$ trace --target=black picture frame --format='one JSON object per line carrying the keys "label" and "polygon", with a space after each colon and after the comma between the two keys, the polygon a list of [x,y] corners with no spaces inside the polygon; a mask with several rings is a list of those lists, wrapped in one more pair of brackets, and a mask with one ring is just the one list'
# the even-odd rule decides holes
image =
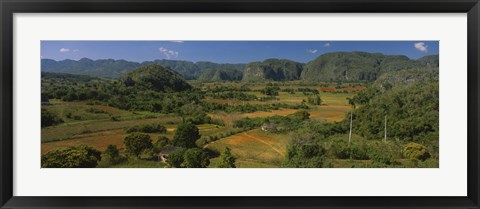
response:
{"label": "black picture frame", "polygon": [[[479,177],[479,153],[480,149],[478,141],[479,133],[479,94],[480,84],[479,63],[480,57],[479,48],[479,22],[480,5],[478,0],[335,0],[231,0],[227,1],[215,0],[89,0],[82,1],[76,0],[0,0],[1,20],[1,52],[0,61],[1,66],[0,83],[0,116],[1,120],[0,133],[0,202],[1,208],[189,208],[470,208],[479,208]],[[13,111],[15,107],[13,103],[13,18],[14,13],[120,13],[154,13],[199,13],[203,12],[222,13],[256,13],[260,12],[271,13],[289,12],[296,13],[468,13],[468,19],[468,195],[464,197],[364,197],[360,196],[354,197],[29,197],[13,196],[13,128]]]}

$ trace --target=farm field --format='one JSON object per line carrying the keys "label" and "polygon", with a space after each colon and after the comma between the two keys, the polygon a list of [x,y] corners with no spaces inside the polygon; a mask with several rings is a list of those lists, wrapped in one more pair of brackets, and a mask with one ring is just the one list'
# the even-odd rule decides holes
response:
{"label": "farm field", "polygon": [[[285,135],[269,133],[258,129],[254,129],[221,139],[205,146],[205,148],[220,152],[225,149],[226,146],[232,149],[232,155],[237,158],[236,164],[238,168],[245,167],[245,168],[260,167],[281,167],[281,164],[286,153],[286,146],[289,138]],[[214,157],[213,161],[216,161]]]}
{"label": "farm field", "polygon": [[[174,135],[176,127],[182,120],[179,116],[172,114],[163,114],[141,111],[128,111],[104,105],[94,105],[83,102],[64,102],[60,100],[51,100],[49,105],[44,108],[63,117],[64,123],[59,125],[42,129],[42,154],[57,150],[82,145],[90,146],[100,151],[106,150],[109,145],[115,145],[119,150],[124,150],[124,140],[128,135],[124,129],[133,126],[158,123],[166,127],[166,132],[161,134],[154,133],[148,134],[154,143],[159,136],[164,136],[171,140]],[[225,137],[207,144],[203,147],[219,153],[226,147],[233,149],[232,154],[238,158],[237,167],[276,167],[280,166],[285,155],[288,135],[270,133],[257,129],[245,131],[233,127],[233,122],[243,118],[262,118],[276,116],[287,116],[299,111],[295,109],[281,108],[276,110],[260,111],[248,113],[219,111],[208,113],[209,117],[222,121],[225,125],[203,124],[197,125],[201,136],[206,137],[220,135],[224,135]],[[319,106],[312,106],[308,111],[312,119],[324,122],[338,122],[344,119],[345,115],[351,108],[347,103],[347,97],[352,97],[355,93],[334,93],[330,92],[321,93],[324,103]],[[247,104],[300,103],[308,97],[302,93],[288,94],[282,91],[276,100],[263,102],[257,101],[242,102]],[[237,84],[227,83],[217,83],[209,85],[235,86]],[[207,98],[207,101],[212,102],[224,103],[225,102]],[[256,84],[255,88],[261,89],[266,86]],[[247,93],[260,95],[255,90]],[[214,165],[217,158],[212,158],[212,165]],[[241,105],[231,101],[230,105]],[[146,163],[150,166],[157,164]],[[128,162],[122,166],[128,166]],[[230,132],[235,132],[232,136]]]}
{"label": "farm field", "polygon": [[[149,134],[154,139],[161,135],[172,138],[175,131],[175,127],[181,120],[178,116],[167,114],[161,114],[150,112],[131,112],[103,105],[89,105],[84,102],[63,102],[59,100],[52,100],[50,105],[44,107],[44,108],[57,114],[62,115],[65,122],[57,126],[44,128],[42,130],[42,154],[57,149],[84,144],[88,145],[100,150],[105,150],[110,143],[123,149],[123,139],[128,135],[123,129],[136,125],[158,123],[164,125],[167,129],[166,134]],[[320,106],[309,109],[310,117],[321,121],[336,122],[343,120],[345,114],[352,108],[346,104],[347,102],[346,98],[355,95],[352,93],[322,93],[322,97],[325,102]],[[229,113],[223,112],[209,113],[208,115],[213,118],[228,122],[228,120],[236,120],[247,117],[251,118],[262,117],[268,117],[277,115],[282,116],[286,116],[294,113],[299,110],[283,108],[278,110],[263,111],[259,111],[251,113]],[[209,136],[235,129],[231,127],[231,122],[229,125],[220,127],[212,124],[202,124],[197,126],[203,136]],[[305,95],[295,94],[296,99],[289,102],[300,102],[306,98]],[[284,102],[280,96],[280,99],[269,103],[277,103]],[[92,110],[104,111],[102,112],[93,113]],[[113,116],[117,119],[115,121],[111,120]],[[241,137],[241,134],[236,134],[237,137]],[[73,118],[76,116],[81,116],[81,118]]]}

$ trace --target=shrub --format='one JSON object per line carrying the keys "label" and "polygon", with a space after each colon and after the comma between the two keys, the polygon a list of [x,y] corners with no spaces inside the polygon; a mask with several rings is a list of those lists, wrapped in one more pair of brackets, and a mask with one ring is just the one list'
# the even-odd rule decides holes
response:
{"label": "shrub", "polygon": [[308,134],[299,136],[296,135],[291,138],[287,147],[287,155],[283,164],[284,167],[297,168],[319,168],[323,167],[326,162],[325,158],[326,152],[324,147],[318,144],[318,141],[315,135]]}
{"label": "shrub", "polygon": [[85,118],[83,116],[77,115],[73,115],[73,120],[82,120]]}
{"label": "shrub", "polygon": [[166,127],[163,126],[159,124],[145,124],[147,125],[143,125],[133,126],[125,129],[127,130],[124,130],[128,133],[138,132],[149,133],[166,133]]}
{"label": "shrub", "polygon": [[299,110],[292,114],[292,116],[301,120],[305,120],[309,119],[310,115],[308,111],[303,110]]}
{"label": "shrub", "polygon": [[351,141],[353,142],[349,143],[345,140],[335,140],[330,148],[330,152],[334,155],[333,156],[339,159],[349,159],[362,160],[366,160],[370,159],[369,155],[368,154],[368,148],[365,142]]}
{"label": "shrub", "polygon": [[253,119],[247,117],[236,121],[233,123],[233,127],[239,128],[243,128],[244,130],[248,130],[253,129],[260,126],[262,121],[257,118]]}
{"label": "shrub", "polygon": [[103,153],[108,159],[108,161],[112,164],[116,164],[122,161],[122,159],[119,153],[117,146],[110,144],[107,148]]}
{"label": "shrub", "polygon": [[392,165],[395,161],[394,156],[392,149],[390,149],[388,145],[382,142],[383,143],[378,143],[374,145],[370,146],[370,148],[368,151],[368,155],[369,157],[373,162],[375,164],[378,166]]}
{"label": "shrub", "polygon": [[163,136],[159,136],[156,142],[153,144],[154,152],[160,152],[163,148],[169,144],[169,139],[167,137]]}
{"label": "shrub", "polygon": [[430,154],[425,146],[412,142],[410,142],[403,147],[403,155],[408,158],[411,159],[416,159],[424,161],[425,160],[429,158],[430,158]]}
{"label": "shrub", "polygon": [[106,114],[109,112],[106,112],[106,111],[94,108],[88,108],[87,111],[88,112],[96,114]]}
{"label": "shrub", "polygon": [[43,108],[41,110],[41,127],[44,127],[56,125],[63,122],[63,120],[58,116],[56,114],[49,111]]}

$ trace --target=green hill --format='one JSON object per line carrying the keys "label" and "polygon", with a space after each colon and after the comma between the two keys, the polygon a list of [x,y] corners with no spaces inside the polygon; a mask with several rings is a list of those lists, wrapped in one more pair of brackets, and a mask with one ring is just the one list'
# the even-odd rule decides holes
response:
{"label": "green hill", "polygon": [[231,70],[235,70],[243,72],[244,69],[246,65],[244,64],[233,64],[217,63],[201,61],[195,63],[198,68],[203,72],[205,70],[209,69],[220,70],[224,70],[226,69]]}
{"label": "green hill", "polygon": [[417,67],[415,68],[407,69],[389,72],[383,74],[374,82],[372,86],[376,89],[383,91],[387,89],[395,86],[412,84],[413,83],[419,83],[426,82],[430,80],[439,80],[439,67]]}
{"label": "green hill", "polygon": [[150,65],[146,65],[133,70],[121,76],[120,80],[125,86],[130,87],[135,87],[141,89],[160,91],[174,91],[174,92],[187,90],[192,88],[179,74],[169,69],[165,68],[160,65],[156,64],[152,64]]}
{"label": "green hill", "polygon": [[385,55],[378,53],[356,52],[336,52],[332,53],[327,53],[320,56],[305,65],[301,75],[301,79],[313,81],[336,81],[349,82],[368,81],[366,82],[374,81],[383,74],[387,72],[396,71],[404,69],[409,69],[428,66],[433,67],[438,67],[438,55],[434,55],[421,58],[417,60],[412,60],[405,56],[397,55]]}
{"label": "green hill", "polygon": [[121,60],[106,59],[100,60],[93,60],[86,58],[84,58],[77,61],[73,60],[68,60],[57,61],[49,59],[41,59],[41,71],[44,72],[65,73],[81,75],[87,75],[96,77],[111,78],[118,78],[122,74],[128,71],[140,66],[140,63]]}
{"label": "green hill", "polygon": [[144,62],[140,65],[145,65],[156,64],[160,65],[166,68],[169,68],[174,71],[180,74],[184,78],[188,80],[196,79],[199,75],[200,75],[201,71],[199,67],[195,65],[195,63],[189,61],[169,60],[168,60],[162,59],[164,60],[160,60],[148,61]]}
{"label": "green hill", "polygon": [[268,80],[279,81],[283,81],[298,80],[303,69],[303,65],[304,64],[285,59],[268,59],[262,62],[253,62],[246,65],[243,76],[243,81],[263,81]]}
{"label": "green hill", "polygon": [[206,82],[211,82],[230,81],[238,81],[242,80],[243,74],[240,70],[230,69],[207,69],[202,72],[202,73],[198,78],[199,81]]}

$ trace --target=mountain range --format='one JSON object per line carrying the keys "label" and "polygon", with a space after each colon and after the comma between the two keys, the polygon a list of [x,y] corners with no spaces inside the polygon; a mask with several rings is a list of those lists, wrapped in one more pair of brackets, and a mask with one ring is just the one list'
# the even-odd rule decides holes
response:
{"label": "mountain range", "polygon": [[384,73],[408,69],[415,69],[439,67],[439,55],[434,55],[426,56],[419,59],[411,59],[402,55],[386,55],[379,53],[355,52],[333,52],[323,54],[311,61],[306,63],[301,63],[285,59],[270,59],[260,62],[254,62],[243,64],[224,64],[209,62],[195,62],[175,60],[158,60],[142,62],[132,62],[124,60],[105,59],[99,60],[93,60],[86,58],[81,59],[77,61],[73,60],[67,60],[57,61],[49,59],[41,59],[41,68],[42,72],[67,73],[71,74],[86,75],[105,78],[118,79],[124,74],[142,66],[157,64],[176,72],[184,78],[188,80],[197,79],[204,82],[223,81],[227,80],[234,81],[245,81],[250,82],[273,81],[305,80],[310,81],[339,81],[343,82],[374,81]]}

